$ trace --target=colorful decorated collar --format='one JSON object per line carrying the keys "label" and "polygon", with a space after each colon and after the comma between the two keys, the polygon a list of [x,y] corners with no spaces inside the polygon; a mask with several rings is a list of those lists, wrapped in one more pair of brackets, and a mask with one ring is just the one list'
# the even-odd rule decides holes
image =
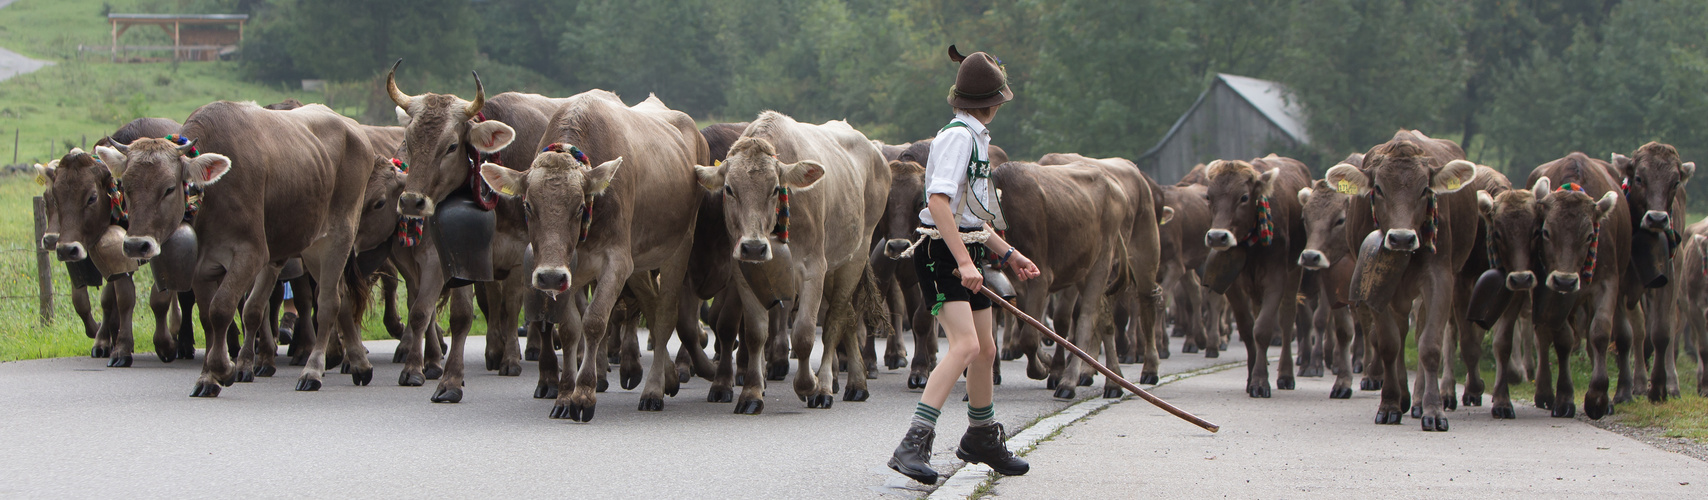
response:
{"label": "colorful decorated collar", "polygon": [[1273,240],[1273,226],[1270,202],[1268,195],[1257,199],[1256,205],[1257,223],[1245,239],[1244,243],[1249,246],[1269,246]]}
{"label": "colorful decorated collar", "polygon": [[409,168],[408,164],[397,158],[391,158],[390,162],[399,173],[408,173]]}
{"label": "colorful decorated collar", "polygon": [[[1432,190],[1427,197],[1427,219],[1419,232],[1423,242],[1419,248],[1432,253],[1436,251],[1436,237],[1440,223],[1437,195]],[[1366,197],[1370,203],[1373,222],[1377,229],[1382,229],[1374,208],[1375,191],[1373,189]]]}
{"label": "colorful decorated collar", "polygon": [[[1677,249],[1682,242],[1682,235],[1669,225],[1664,231],[1669,250],[1668,259],[1672,259],[1675,255]],[[1620,188],[1624,196],[1629,200],[1629,177],[1621,180]],[[1705,261],[1708,261],[1708,256],[1705,256]],[[1705,270],[1705,274],[1708,274],[1708,270]]]}
{"label": "colorful decorated collar", "polygon": [[[173,134],[169,134],[163,138],[181,146],[188,144],[189,140],[181,135]],[[196,147],[192,146],[188,152],[184,155],[190,158],[196,158],[200,153]]]}
{"label": "colorful decorated collar", "polygon": [[128,212],[126,209],[123,191],[119,187],[117,179],[109,177],[107,181],[106,190],[109,197],[110,213],[110,220],[112,225],[128,226]]}
{"label": "colorful decorated collar", "polygon": [[781,243],[785,244],[789,243],[789,224],[790,218],[789,189],[785,186],[779,185],[776,190],[778,198],[778,206],[776,216],[776,221],[773,232],[778,238]]}

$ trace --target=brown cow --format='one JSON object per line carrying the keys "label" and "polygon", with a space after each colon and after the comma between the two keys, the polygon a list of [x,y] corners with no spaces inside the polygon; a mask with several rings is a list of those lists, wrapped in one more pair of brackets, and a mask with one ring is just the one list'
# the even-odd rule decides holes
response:
{"label": "brown cow", "polygon": [[[195,350],[193,321],[182,321],[181,318],[189,315],[194,301],[193,296],[187,291],[178,292],[161,287],[158,280],[149,298],[149,305],[156,319],[156,331],[176,332],[176,352],[169,358],[162,355],[162,360],[181,359],[193,359]],[[97,140],[96,145],[111,147],[115,144],[128,144],[140,138],[160,138],[178,132],[182,125],[176,121],[165,118],[138,118],[121,127],[110,135]],[[100,326],[90,325],[88,296],[85,288],[74,286],[72,293],[74,307],[87,326]],[[103,303],[108,300],[103,290]],[[95,333],[92,327],[88,333]],[[75,286],[78,280],[72,279]]]}
{"label": "brown cow", "polygon": [[[699,183],[708,190],[724,190],[725,225],[732,242],[731,258],[749,263],[770,262],[776,253],[774,248],[786,245],[802,276],[791,342],[798,367],[793,390],[811,408],[830,408],[839,347],[847,343],[850,367],[864,367],[853,307],[855,290],[867,274],[867,244],[882,213],[889,190],[890,172],[880,152],[860,133],[839,120],[819,125],[801,124],[780,113],[762,112],[746,129],[721,166],[696,166]],[[808,365],[820,304],[828,304],[829,316],[824,329],[825,347],[816,376]],[[746,383],[738,410],[763,396],[755,356],[750,356],[744,371]],[[749,317],[763,317],[755,311],[764,307],[753,294],[753,280],[768,276],[751,274],[735,281]],[[862,401],[869,397],[865,376],[851,376],[843,400]],[[779,213],[785,209],[789,219],[781,220]],[[759,340],[744,338],[744,345]]]}
{"label": "brown cow", "polygon": [[[1341,306],[1347,299],[1337,292],[1345,292],[1345,285],[1332,280],[1349,277],[1350,266],[1356,257],[1351,250],[1345,236],[1347,206],[1353,197],[1336,189],[1323,180],[1319,180],[1298,192],[1307,239],[1305,247],[1298,260],[1299,266],[1313,271],[1318,283],[1317,309],[1313,318],[1313,326],[1318,332],[1334,334],[1335,347],[1330,368],[1336,379],[1329,397],[1336,399],[1347,399],[1351,397],[1352,351],[1355,329],[1350,309]],[[1373,376],[1379,378],[1379,373],[1365,372],[1365,390],[1374,390],[1376,386],[1371,381]],[[1339,165],[1357,165],[1362,163],[1362,153]]]}
{"label": "brown cow", "polygon": [[1382,399],[1374,422],[1381,424],[1399,424],[1406,406],[1412,406],[1401,352],[1413,298],[1424,297],[1417,345],[1425,383],[1421,403],[1421,427],[1427,431],[1445,431],[1449,428],[1437,378],[1441,372],[1443,342],[1448,320],[1465,329],[1465,318],[1454,307],[1469,301],[1470,282],[1460,283],[1460,272],[1475,247],[1478,224],[1474,192],[1460,189],[1476,177],[1476,165],[1462,161],[1464,151],[1449,141],[1431,139],[1413,131],[1401,130],[1391,140],[1367,152],[1364,167],[1340,166],[1331,169],[1325,176],[1331,186],[1343,186],[1357,198],[1349,206],[1346,225],[1349,247],[1362,248],[1366,235],[1378,231],[1383,255],[1395,255],[1403,263],[1388,267],[1358,263],[1363,274],[1354,274],[1354,283],[1377,281],[1406,284],[1355,298],[1355,314],[1366,327],[1383,367]]}
{"label": "brown cow", "polygon": [[[1708,219],[1688,226],[1685,232],[1688,236],[1684,247],[1680,253],[1679,273],[1682,296],[1686,298],[1684,312],[1689,330],[1681,330],[1693,337],[1695,351],[1689,354],[1697,359],[1698,396],[1708,396],[1708,362],[1708,329],[1708,297]],[[1690,338],[1680,344],[1688,347]]]}
{"label": "brown cow", "polygon": [[[123,192],[129,196],[131,225],[124,245],[127,257],[152,258],[183,219],[186,185],[203,188],[201,205],[193,224],[197,240],[195,290],[206,331],[221,332],[230,325],[244,292],[270,287],[285,259],[301,255],[311,275],[319,277],[317,345],[296,388],[317,391],[324,368],[324,353],[336,320],[354,382],[361,385],[371,381],[372,370],[353,320],[342,313],[343,269],[353,249],[358,211],[375,156],[355,122],[317,104],[289,111],[265,110],[254,104],[222,101],[202,106],[187,119],[182,134],[194,142],[181,146],[162,139],[142,139],[127,147],[97,148],[102,158],[123,183]],[[209,335],[204,367],[191,396],[214,397],[249,367],[231,365],[222,335]],[[268,333],[260,324],[266,301],[256,300],[244,308],[245,326],[251,336]],[[261,352],[261,366],[271,366],[271,352]]]}
{"label": "brown cow", "polygon": [[[648,314],[654,359],[639,404],[640,411],[662,411],[664,396],[677,393],[679,373],[671,367],[667,341],[677,324],[678,296],[685,278],[701,196],[689,166],[709,161],[709,150],[690,117],[665,106],[655,95],[630,108],[611,92],[592,90],[572,97],[552,118],[550,129],[540,140],[542,152],[526,173],[489,163],[482,165],[482,178],[497,192],[522,199],[536,266],[530,278],[532,287],[552,295],[594,284],[592,299],[578,324],[559,329],[564,346],[582,345],[582,359],[567,356],[552,417],[590,421],[596,406],[595,390],[612,308],[626,283]],[[697,331],[692,344],[684,344],[683,349],[699,350]],[[583,339],[573,337],[577,326]]]}
{"label": "brown cow", "polygon": [[[131,324],[132,313],[135,303],[135,290],[132,274],[137,268],[135,261],[123,258],[122,243],[126,221],[121,212],[113,210],[115,202],[109,195],[116,195],[115,179],[106,165],[80,149],[72,149],[67,155],[38,170],[47,182],[44,198],[52,231],[57,231],[55,246],[57,256],[71,271],[73,263],[93,264],[99,278],[108,281],[102,296],[103,321],[95,333],[91,357],[109,357],[108,367],[131,367],[134,345]],[[177,353],[174,340],[165,328],[157,328],[154,338],[156,353],[164,363],[174,360]]]}
{"label": "brown cow", "polygon": [[[1632,330],[1626,306],[1634,305],[1643,290],[1638,278],[1625,271],[1631,256],[1622,243],[1632,236],[1627,205],[1619,202],[1618,186],[1603,164],[1578,152],[1537,167],[1530,175],[1536,212],[1540,215],[1539,233],[1534,241],[1541,260],[1531,268],[1548,274],[1538,279],[1548,289],[1531,292],[1533,322],[1539,346],[1553,345],[1560,371],[1551,403],[1552,416],[1568,418],[1575,415],[1573,387],[1567,363],[1577,341],[1572,329],[1583,326],[1582,318],[1570,319],[1586,308],[1589,315],[1588,350],[1594,366],[1584,403],[1585,414],[1595,420],[1612,412],[1614,403],[1609,393],[1606,357],[1610,344],[1619,336],[1619,386],[1629,392],[1633,378],[1630,373],[1632,352],[1641,352],[1642,345],[1628,341]],[[1538,401],[1546,401],[1545,380],[1538,377]],[[1553,179],[1558,179],[1561,189],[1552,189]],[[1544,354],[1541,365],[1548,365]]]}
{"label": "brown cow", "polygon": [[[1695,170],[1695,162],[1681,162],[1676,149],[1669,145],[1651,142],[1637,149],[1630,157],[1614,153],[1611,166],[1625,178],[1626,202],[1629,207],[1632,227],[1642,230],[1644,239],[1667,241],[1661,244],[1638,246],[1633,240],[1632,259],[1670,259],[1656,266],[1668,277],[1678,277],[1677,262],[1670,250],[1662,258],[1659,249],[1679,244],[1678,231],[1684,229],[1687,219],[1683,188]],[[1675,307],[1679,287],[1663,286],[1649,292],[1646,333],[1633,341],[1651,347],[1639,352],[1652,351],[1659,358],[1651,369],[1645,356],[1638,356],[1634,385],[1637,390],[1647,388],[1649,400],[1657,402],[1679,395],[1676,361],[1677,357],[1673,337],[1678,325]],[[1652,247],[1657,251],[1637,253],[1638,248]]]}
{"label": "brown cow", "polygon": [[1205,245],[1218,252],[1229,252],[1240,246],[1247,257],[1234,285],[1228,289],[1227,297],[1248,356],[1248,379],[1246,391],[1250,397],[1268,398],[1271,394],[1266,351],[1277,334],[1282,338],[1282,353],[1274,388],[1289,390],[1295,388],[1291,337],[1297,311],[1296,301],[1302,277],[1302,269],[1295,265],[1305,245],[1305,231],[1297,191],[1310,183],[1310,175],[1304,164],[1292,159],[1270,155],[1250,162],[1217,160],[1206,166],[1208,204],[1214,213],[1210,229],[1204,236]]}
{"label": "brown cow", "polygon": [[1173,217],[1159,228],[1161,236],[1160,253],[1162,259],[1159,280],[1163,288],[1173,294],[1174,336],[1185,336],[1182,353],[1197,353],[1202,349],[1206,357],[1219,357],[1220,339],[1208,334],[1212,330],[1204,319],[1206,300],[1211,299],[1201,285],[1196,270],[1203,265],[1209,250],[1198,236],[1209,230],[1211,214],[1207,200],[1206,187],[1201,185],[1163,186],[1158,191]]}

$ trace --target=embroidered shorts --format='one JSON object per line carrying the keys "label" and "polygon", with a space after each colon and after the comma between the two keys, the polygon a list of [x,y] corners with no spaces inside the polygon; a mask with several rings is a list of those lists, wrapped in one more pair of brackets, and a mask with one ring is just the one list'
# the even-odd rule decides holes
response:
{"label": "embroidered shorts", "polygon": [[[958,266],[952,253],[943,239],[930,239],[919,248],[914,257],[915,266],[923,296],[931,304],[931,313],[936,316],[944,303],[955,301],[969,302],[972,311],[976,311],[990,308],[992,304],[989,298],[966,288],[954,273]],[[967,248],[976,263],[986,251],[983,245],[968,245]]]}

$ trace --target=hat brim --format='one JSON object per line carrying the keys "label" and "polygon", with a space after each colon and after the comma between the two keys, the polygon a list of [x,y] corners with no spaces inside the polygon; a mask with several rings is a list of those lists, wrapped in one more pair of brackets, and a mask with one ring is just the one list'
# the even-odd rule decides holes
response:
{"label": "hat brim", "polygon": [[998,95],[982,99],[968,99],[951,93],[947,100],[950,105],[956,108],[965,109],[975,109],[984,108],[1006,103],[1014,98],[1014,95],[1011,87],[1005,86],[1000,91]]}

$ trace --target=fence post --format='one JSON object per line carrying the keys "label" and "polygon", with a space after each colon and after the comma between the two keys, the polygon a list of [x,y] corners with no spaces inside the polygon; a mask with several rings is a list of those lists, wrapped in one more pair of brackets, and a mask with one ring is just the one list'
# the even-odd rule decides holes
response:
{"label": "fence post", "polygon": [[43,326],[50,326],[53,322],[53,290],[51,269],[48,254],[48,250],[41,246],[42,239],[46,230],[46,212],[45,201],[42,196],[35,196],[33,200],[35,224],[35,237],[32,246],[37,247],[37,267],[40,298],[39,309]]}

